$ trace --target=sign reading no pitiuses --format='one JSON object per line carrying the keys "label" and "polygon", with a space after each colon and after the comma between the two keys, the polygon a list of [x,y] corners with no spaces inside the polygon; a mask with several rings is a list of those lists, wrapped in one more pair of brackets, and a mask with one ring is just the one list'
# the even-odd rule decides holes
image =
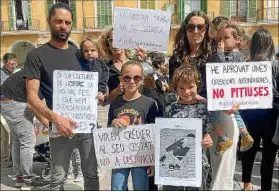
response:
{"label": "sign reading no pitiuses", "polygon": [[222,110],[226,110],[231,109],[234,104],[239,104],[240,109],[272,108],[272,100],[273,96],[272,87],[272,75],[271,62],[267,61],[261,62],[252,62],[230,63],[208,63],[206,66],[207,92],[208,104],[208,111]]}
{"label": "sign reading no pitiuses", "polygon": [[133,49],[139,46],[141,46],[148,50],[153,51],[163,52],[167,51],[169,38],[171,19],[171,15],[168,11],[156,10],[140,9],[132,8],[116,7],[114,13],[113,36],[113,46],[118,48],[129,49]]}
{"label": "sign reading no pitiuses", "polygon": [[122,168],[133,167],[150,166],[154,166],[154,160],[155,162],[154,153],[154,133],[155,125],[149,124],[144,125],[136,125],[130,126],[126,128],[108,128],[96,129],[93,131],[96,156],[99,168]]}
{"label": "sign reading no pitiuses", "polygon": [[[78,122],[78,126],[74,129],[75,133],[91,133],[96,126],[97,114],[97,100],[96,98],[98,90],[98,73],[95,72],[77,71],[55,70],[53,73],[53,111],[60,115],[64,117],[69,117]],[[55,134],[56,130],[54,125],[52,132]]]}

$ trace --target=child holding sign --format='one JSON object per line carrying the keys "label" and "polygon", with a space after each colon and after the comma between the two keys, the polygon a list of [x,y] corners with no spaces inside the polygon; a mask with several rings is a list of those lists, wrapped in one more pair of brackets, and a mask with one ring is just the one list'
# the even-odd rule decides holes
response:
{"label": "child holding sign", "polygon": [[[172,88],[176,91],[179,96],[179,101],[170,105],[166,109],[164,116],[168,118],[201,118],[202,120],[203,133],[202,146],[204,148],[210,147],[213,143],[213,142],[209,133],[209,114],[206,104],[196,100],[196,98],[198,91],[201,87],[201,78],[200,74],[194,66],[190,65],[183,65],[175,70],[172,80],[171,84]],[[163,190],[184,190],[184,188],[171,186],[163,186]],[[199,190],[190,188],[192,189],[189,190]]]}
{"label": "child holding sign", "polygon": [[[219,37],[219,42],[218,46],[217,51],[214,55],[213,62],[244,62],[244,54],[239,51],[240,42],[241,38],[245,33],[234,23],[225,20],[218,25],[217,30],[217,37]],[[239,113],[240,112],[235,112],[234,115],[240,132],[241,142],[240,150],[245,151],[249,150],[252,146],[254,142],[253,138],[251,136],[247,130],[246,126]],[[228,148],[232,145],[231,139],[225,135],[222,128],[217,126],[218,143],[216,153],[221,154]],[[215,112],[214,119],[217,122],[221,122],[222,117]]]}
{"label": "child holding sign", "polygon": [[[124,89],[124,94],[117,97],[111,104],[108,116],[108,125],[118,128],[128,127],[126,126],[130,125],[147,124],[155,122],[155,118],[158,114],[158,110],[156,102],[152,99],[144,96],[140,93],[139,89],[143,82],[143,69],[140,63],[135,61],[129,61],[123,65],[121,69],[121,76],[120,81],[123,85]],[[153,167],[134,167],[128,168],[113,169],[112,173],[111,184],[111,190],[120,190],[124,191],[128,189],[127,188],[128,177],[131,171],[133,186],[134,190],[138,190],[145,191],[149,190],[149,181],[148,176],[152,176],[154,173]]]}

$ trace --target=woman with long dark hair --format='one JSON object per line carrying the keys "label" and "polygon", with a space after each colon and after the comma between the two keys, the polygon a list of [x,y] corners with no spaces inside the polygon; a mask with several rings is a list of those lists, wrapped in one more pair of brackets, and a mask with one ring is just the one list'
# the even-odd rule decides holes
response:
{"label": "woman with long dark hair", "polygon": [[[194,65],[198,70],[201,75],[202,84],[199,93],[202,97],[207,97],[206,84],[206,63],[211,60],[213,56],[212,49],[212,43],[210,37],[210,30],[211,24],[206,14],[200,11],[193,11],[187,15],[184,21],[183,21],[175,39],[173,54],[169,62],[169,70],[170,80],[172,79],[173,73],[176,69],[182,65],[189,64]],[[226,116],[224,115],[223,119],[224,125],[224,129],[229,136],[233,139],[233,145],[222,155],[215,155],[216,144],[217,142],[214,142],[214,146],[210,148],[210,156],[212,168],[212,181],[211,190],[233,190],[233,180],[236,161],[236,148],[238,137],[238,129],[234,125],[231,116]],[[213,140],[217,141],[217,135],[214,133],[211,134]]]}
{"label": "woman with long dark hair", "polygon": [[194,11],[189,13],[185,19],[182,23],[180,28],[175,39],[173,54],[169,62],[169,74],[171,79],[174,71],[180,66],[184,63],[188,61],[195,64],[201,74],[202,80],[204,82],[201,89],[201,95],[206,97],[205,76],[205,65],[208,59],[208,57],[212,55],[211,50],[211,46],[209,34],[210,21],[206,14],[200,11]]}
{"label": "woman with long dark hair", "polygon": [[[278,115],[278,109],[273,109],[261,109],[245,110],[241,112],[241,114],[247,126],[247,128],[251,135],[254,139],[254,144],[252,148],[242,154],[242,180],[244,183],[244,190],[253,190],[251,183],[251,175],[255,158],[260,145],[261,139],[263,140],[262,158],[261,165],[261,190],[270,191],[272,187],[272,181],[274,162],[278,146],[271,142],[274,135],[276,126],[276,122]],[[249,61],[270,61],[274,59],[275,53],[274,45],[271,33],[265,29],[258,29],[254,34],[251,41],[250,53],[250,57]],[[279,71],[277,66],[277,72],[273,72],[273,75],[278,75]],[[278,65],[278,62],[272,64],[274,65]]]}

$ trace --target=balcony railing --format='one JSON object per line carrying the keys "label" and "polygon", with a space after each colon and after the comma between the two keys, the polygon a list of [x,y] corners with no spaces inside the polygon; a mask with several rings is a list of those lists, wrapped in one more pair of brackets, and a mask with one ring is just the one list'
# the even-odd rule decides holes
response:
{"label": "balcony railing", "polygon": [[27,30],[28,32],[28,30],[37,31],[40,29],[40,21],[36,19],[33,19],[31,20],[32,24],[31,26],[28,26],[28,23],[24,23],[20,20],[17,20],[15,24],[15,29],[12,24],[11,26],[9,21],[1,21],[1,30],[2,32],[17,31]]}
{"label": "balcony railing", "polygon": [[279,14],[279,7],[271,7],[269,8],[258,9],[257,12],[257,20],[260,21],[279,21],[278,12]]}
{"label": "balcony railing", "polygon": [[107,16],[95,17],[85,17],[85,29],[89,29],[104,28],[108,26],[111,26],[112,24],[112,15],[105,15]]}
{"label": "balcony railing", "polygon": [[247,22],[251,23],[266,22],[270,22],[277,21],[279,20],[278,15],[278,7],[273,7],[269,8],[264,8],[251,10],[247,10],[247,12],[245,13],[240,14],[241,12],[240,10],[236,10],[235,14],[232,14],[230,19],[236,22]]}

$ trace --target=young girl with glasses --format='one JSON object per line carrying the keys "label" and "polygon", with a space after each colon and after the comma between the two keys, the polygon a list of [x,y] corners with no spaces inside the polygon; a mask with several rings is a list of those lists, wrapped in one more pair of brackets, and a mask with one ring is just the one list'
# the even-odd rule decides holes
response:
{"label": "young girl with glasses", "polygon": [[[121,70],[121,74],[120,81],[124,88],[124,93],[116,98],[111,104],[108,116],[108,125],[113,127],[120,128],[126,127],[130,125],[135,125],[144,124],[155,123],[155,117],[157,116],[158,110],[156,102],[152,99],[142,95],[139,90],[143,82],[143,69],[140,63],[136,61],[128,61],[122,66]],[[152,176],[154,173],[153,167],[133,167],[131,168],[127,168],[113,169],[111,179],[111,190],[120,190],[124,191],[128,189],[127,188],[128,177],[131,171],[133,186],[134,190],[138,190],[145,191],[149,190],[149,180],[148,176]]]}

